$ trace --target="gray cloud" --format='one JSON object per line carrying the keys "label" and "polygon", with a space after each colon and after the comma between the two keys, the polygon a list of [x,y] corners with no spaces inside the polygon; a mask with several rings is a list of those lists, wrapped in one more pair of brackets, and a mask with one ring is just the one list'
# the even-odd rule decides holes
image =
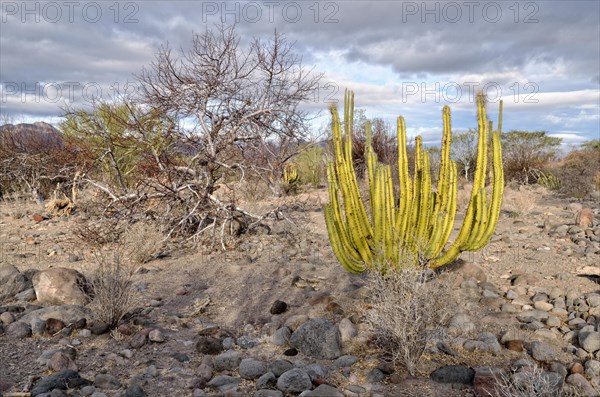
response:
{"label": "gray cloud", "polygon": [[[158,47],[167,43],[176,50],[189,44],[192,31],[201,32],[224,17],[226,23],[238,22],[237,28],[244,42],[254,36],[269,38],[275,29],[285,33],[307,65],[315,65],[317,70],[329,70],[328,78],[338,82],[341,94],[346,84],[361,87],[369,105],[383,104],[383,113],[392,116],[399,105],[393,89],[383,90],[375,83],[365,86],[366,82],[375,79],[370,68],[385,68],[399,81],[460,81],[471,77],[507,87],[514,82],[535,82],[541,92],[554,93],[585,90],[598,90],[600,82],[599,18],[600,3],[595,1],[548,1],[518,2],[518,15],[513,2],[452,2],[364,1],[291,2],[287,1],[263,2],[175,1],[119,2],[118,14],[113,2],[78,2],[71,21],[64,2],[55,2],[61,9],[62,17],[54,23],[48,21],[52,16],[46,2],[27,2],[28,9],[38,9],[39,24],[34,15],[25,13],[22,2],[3,1],[0,43],[0,80],[4,85],[0,104],[2,112],[17,114],[25,113],[38,118],[60,115],[57,103],[23,101],[19,94],[10,94],[16,85],[30,88],[37,82],[78,82],[82,84],[97,83],[107,91],[116,83],[123,84],[151,62]],[[516,111],[517,117],[525,114],[557,132],[574,129],[572,118],[581,117],[581,106],[589,106],[588,114],[599,114],[598,102],[593,97],[586,102],[558,104],[554,101],[541,102],[537,111]],[[587,137],[599,130],[588,120],[579,120]],[[428,113],[402,104],[404,109],[415,111],[416,119]],[[554,110],[561,118],[550,121],[542,117]],[[103,15],[94,22],[96,5],[101,9]],[[323,102],[310,104],[308,108],[326,107]],[[331,72],[329,60],[341,67]],[[350,77],[346,68],[359,67]],[[427,121],[423,119],[415,127],[426,127]],[[82,93],[77,92],[73,99],[81,101]]]}

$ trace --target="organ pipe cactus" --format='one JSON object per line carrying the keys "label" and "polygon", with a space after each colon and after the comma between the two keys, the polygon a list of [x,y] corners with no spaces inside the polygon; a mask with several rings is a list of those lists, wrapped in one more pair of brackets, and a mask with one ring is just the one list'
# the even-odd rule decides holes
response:
{"label": "organ pipe cactus", "polygon": [[[464,221],[452,244],[447,244],[454,226],[457,194],[457,174],[455,162],[450,159],[451,131],[451,118],[449,106],[443,108],[443,132],[440,169],[436,189],[432,188],[429,153],[423,150],[421,136],[415,138],[414,175],[409,177],[405,122],[403,116],[397,119],[399,187],[399,196],[396,201],[390,167],[379,162],[371,144],[371,129],[367,126],[366,152],[367,172],[369,187],[368,207],[364,204],[359,188],[359,183],[352,160],[352,139],[354,96],[352,92],[347,91],[345,95],[343,128],[335,105],[331,107],[332,121],[332,133],[335,158],[327,167],[330,203],[325,206],[325,219],[332,248],[337,258],[344,268],[353,273],[360,273],[371,267],[385,273],[390,268],[425,265],[436,269],[455,260],[462,251],[478,251],[490,241],[498,220],[504,185],[500,139],[500,129],[492,133],[492,123],[487,120],[484,96],[477,96],[478,121],[478,154],[473,186]],[[492,161],[490,178],[491,192],[489,198],[485,185],[488,169],[488,139],[490,132]],[[501,101],[498,126],[502,123],[502,105]]]}

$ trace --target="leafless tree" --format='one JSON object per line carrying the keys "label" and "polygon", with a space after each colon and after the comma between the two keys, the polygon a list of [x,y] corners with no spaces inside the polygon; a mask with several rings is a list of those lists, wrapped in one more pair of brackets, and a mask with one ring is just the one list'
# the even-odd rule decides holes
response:
{"label": "leafless tree", "polygon": [[302,141],[307,139],[308,114],[300,110],[299,105],[312,99],[322,76],[303,66],[300,58],[292,51],[293,46],[277,31],[267,43],[256,38],[244,47],[234,27],[220,25],[201,34],[193,34],[191,48],[176,57],[168,47],[161,48],[154,62],[140,76],[144,98],[149,105],[186,122],[184,130],[187,143],[197,149],[197,153],[189,161],[188,172],[197,172],[197,166],[202,164],[207,193],[212,193],[224,170],[254,171],[258,175],[264,175],[265,169],[247,161],[240,163],[237,154],[247,152],[261,153],[268,157],[267,167],[282,174],[285,161],[295,153],[294,148]]}
{"label": "leafless tree", "polygon": [[194,237],[220,234],[221,244],[225,249],[225,234],[236,234],[255,228],[277,210],[256,214],[243,208],[236,197],[218,192],[220,186],[243,180],[251,174],[264,175],[266,170],[277,171],[307,137],[309,116],[299,108],[302,102],[311,100],[322,76],[303,67],[300,58],[292,52],[292,46],[277,32],[267,43],[255,38],[245,48],[233,27],[218,26],[203,33],[193,35],[191,48],[177,56],[166,46],[158,51],[155,61],[138,76],[141,88],[138,97],[125,99],[117,103],[108,102],[97,104],[92,111],[67,110],[67,120],[62,127],[70,138],[78,138],[96,160],[96,168],[83,172],[80,181],[101,190],[108,201],[106,210],[113,214],[129,216],[135,211],[162,221],[169,226],[168,235],[178,234]]}
{"label": "leafless tree", "polygon": [[454,134],[452,138],[451,149],[451,156],[461,167],[466,180],[469,181],[469,174],[477,159],[477,131],[473,129],[469,129],[468,131],[461,133]]}

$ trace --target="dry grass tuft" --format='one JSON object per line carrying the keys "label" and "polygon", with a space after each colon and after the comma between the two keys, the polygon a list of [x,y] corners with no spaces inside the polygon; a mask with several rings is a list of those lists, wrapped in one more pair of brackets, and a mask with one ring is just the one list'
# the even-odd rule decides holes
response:
{"label": "dry grass tuft", "polygon": [[533,211],[537,204],[537,198],[546,190],[542,187],[535,188],[522,185],[514,187],[507,186],[505,189],[502,204],[502,209],[517,216],[527,215]]}
{"label": "dry grass tuft", "polygon": [[427,270],[411,267],[406,269],[391,271],[384,275],[374,272],[370,274],[369,285],[374,294],[372,308],[367,315],[376,332],[377,340],[383,349],[390,352],[395,363],[403,365],[411,375],[415,376],[417,367],[429,342],[441,338],[444,333],[444,326],[450,316],[451,303],[451,283],[449,278],[441,278],[433,276]]}
{"label": "dry grass tuft", "polygon": [[500,376],[495,377],[496,383],[496,389],[494,395],[498,397],[582,397],[584,394],[579,390],[569,385],[563,385],[563,381],[551,375],[538,366],[534,366],[524,368],[511,374],[504,373]]}

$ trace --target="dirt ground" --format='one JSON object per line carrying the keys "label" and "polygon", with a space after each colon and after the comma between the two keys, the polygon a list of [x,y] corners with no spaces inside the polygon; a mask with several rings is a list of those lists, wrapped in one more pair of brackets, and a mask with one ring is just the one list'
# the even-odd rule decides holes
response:
{"label": "dirt ground", "polygon": [[[226,252],[195,247],[191,243],[168,250],[165,257],[137,266],[133,281],[140,291],[138,307],[149,309],[148,321],[162,328],[167,336],[166,343],[147,345],[135,351],[132,359],[125,359],[120,353],[128,347],[129,337],[113,333],[81,339],[76,333],[60,343],[61,337],[35,337],[16,341],[0,336],[0,379],[15,391],[21,390],[34,379],[51,373],[35,361],[45,349],[78,340],[76,365],[82,377],[92,378],[95,374],[105,372],[116,374],[126,382],[137,376],[145,377],[144,389],[148,396],[191,396],[190,384],[203,357],[195,352],[194,343],[199,331],[215,324],[237,336],[252,335],[264,338],[264,324],[278,322],[299,314],[336,320],[353,316],[363,317],[369,305],[361,295],[366,276],[349,274],[337,262],[330,248],[321,207],[327,200],[327,191],[322,189],[293,198],[295,210],[273,228],[273,233],[243,237],[235,247]],[[577,276],[577,269],[583,266],[599,266],[599,255],[574,255],[577,246],[567,238],[558,240],[547,234],[554,225],[574,224],[574,212],[568,206],[571,201],[546,193],[536,195],[535,206],[527,213],[503,212],[491,243],[480,252],[463,254],[460,261],[478,264],[487,274],[488,280],[502,290],[508,289],[510,276],[523,273],[535,275],[535,287],[558,287],[583,293],[600,291],[597,278]],[[97,266],[93,256],[71,232],[81,215],[45,220],[39,223],[32,220],[33,213],[43,213],[44,209],[32,202],[0,201],[0,261],[14,265],[21,271],[54,267],[73,268],[87,275]],[[447,364],[506,367],[521,355],[504,349],[499,355],[465,353],[456,358],[444,355],[426,353],[417,378],[411,378],[401,369],[383,381],[385,396],[470,396],[470,388],[457,389],[434,383],[427,378],[432,370]],[[350,375],[333,372],[328,380],[337,387],[364,382],[364,371],[376,364],[380,352],[368,340],[344,346],[344,353],[355,355],[361,359]],[[498,334],[514,325],[499,309],[473,299],[463,305],[472,317],[478,319],[479,330],[489,329]],[[281,359],[284,348],[264,343],[251,355],[268,360]],[[286,301],[289,309],[277,319],[268,312],[275,299]],[[180,362],[172,357],[174,353],[185,353],[190,361]],[[598,214],[599,203],[583,202],[583,206],[591,207]],[[207,301],[205,310],[194,310]],[[561,273],[570,273],[571,277],[556,277]],[[341,310],[331,310],[336,302]],[[299,356],[292,359],[314,360]]]}

